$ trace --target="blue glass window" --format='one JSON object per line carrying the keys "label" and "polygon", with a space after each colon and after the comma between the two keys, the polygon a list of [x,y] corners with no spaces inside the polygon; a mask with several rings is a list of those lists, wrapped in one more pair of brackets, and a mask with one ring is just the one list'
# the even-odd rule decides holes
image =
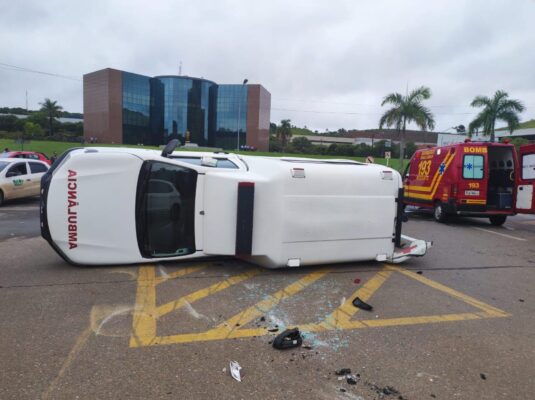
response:
{"label": "blue glass window", "polygon": [[463,178],[468,179],[482,179],[484,174],[484,157],[481,155],[465,155],[463,159]]}

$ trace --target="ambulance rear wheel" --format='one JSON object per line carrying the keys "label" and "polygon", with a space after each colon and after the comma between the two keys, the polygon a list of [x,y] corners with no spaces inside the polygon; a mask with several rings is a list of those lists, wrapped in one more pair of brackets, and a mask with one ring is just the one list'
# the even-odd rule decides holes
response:
{"label": "ambulance rear wheel", "polygon": [[500,226],[504,224],[506,222],[507,216],[503,215],[494,215],[489,217],[490,223],[495,226]]}
{"label": "ambulance rear wheel", "polygon": [[440,202],[436,202],[438,203],[435,203],[434,212],[434,219],[438,222],[442,223],[446,222],[447,218],[447,215],[444,209],[444,205]]}

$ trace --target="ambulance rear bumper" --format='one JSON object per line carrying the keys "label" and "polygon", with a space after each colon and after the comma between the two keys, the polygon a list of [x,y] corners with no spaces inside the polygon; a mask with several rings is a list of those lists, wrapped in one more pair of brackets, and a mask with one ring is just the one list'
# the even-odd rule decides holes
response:
{"label": "ambulance rear bumper", "polygon": [[454,200],[450,200],[446,205],[446,209],[445,211],[449,214],[464,216],[479,217],[488,217],[492,215],[514,215],[514,211],[511,209],[489,209],[486,205],[468,204],[457,204]]}

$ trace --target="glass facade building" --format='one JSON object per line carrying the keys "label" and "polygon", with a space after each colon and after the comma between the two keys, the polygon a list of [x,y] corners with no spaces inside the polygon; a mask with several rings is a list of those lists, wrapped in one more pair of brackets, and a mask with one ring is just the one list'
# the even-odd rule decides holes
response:
{"label": "glass facade building", "polygon": [[245,145],[268,151],[270,95],[261,85],[219,84],[205,79],[170,75],[151,77],[123,71],[107,69],[84,75],[84,122],[84,137],[89,138],[97,138],[97,142],[155,145],[162,145],[175,138],[206,147],[213,147],[233,150]]}
{"label": "glass facade building", "polygon": [[211,88],[216,86],[216,84],[206,80],[176,76],[159,76],[161,77],[152,78],[162,83],[164,94],[163,100],[164,108],[163,134],[164,138],[177,137],[186,138],[187,133],[189,133],[189,140],[194,143],[205,146],[209,144],[209,126],[210,92]]}
{"label": "glass facade building", "polygon": [[247,116],[247,87],[243,85],[230,84],[217,86],[216,102],[214,114],[215,129],[214,146],[229,149],[236,149],[240,146],[246,144],[246,137],[245,139]]}

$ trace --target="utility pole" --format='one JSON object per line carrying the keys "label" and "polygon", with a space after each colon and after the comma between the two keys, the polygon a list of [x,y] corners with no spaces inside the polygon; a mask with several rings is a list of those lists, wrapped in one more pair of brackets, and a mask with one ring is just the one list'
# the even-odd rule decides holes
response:
{"label": "utility pole", "polygon": [[28,92],[26,89],[25,94],[25,105],[26,111],[28,114]]}
{"label": "utility pole", "polygon": [[182,76],[182,61],[180,61],[179,64],[179,70],[178,75],[181,76]]}

